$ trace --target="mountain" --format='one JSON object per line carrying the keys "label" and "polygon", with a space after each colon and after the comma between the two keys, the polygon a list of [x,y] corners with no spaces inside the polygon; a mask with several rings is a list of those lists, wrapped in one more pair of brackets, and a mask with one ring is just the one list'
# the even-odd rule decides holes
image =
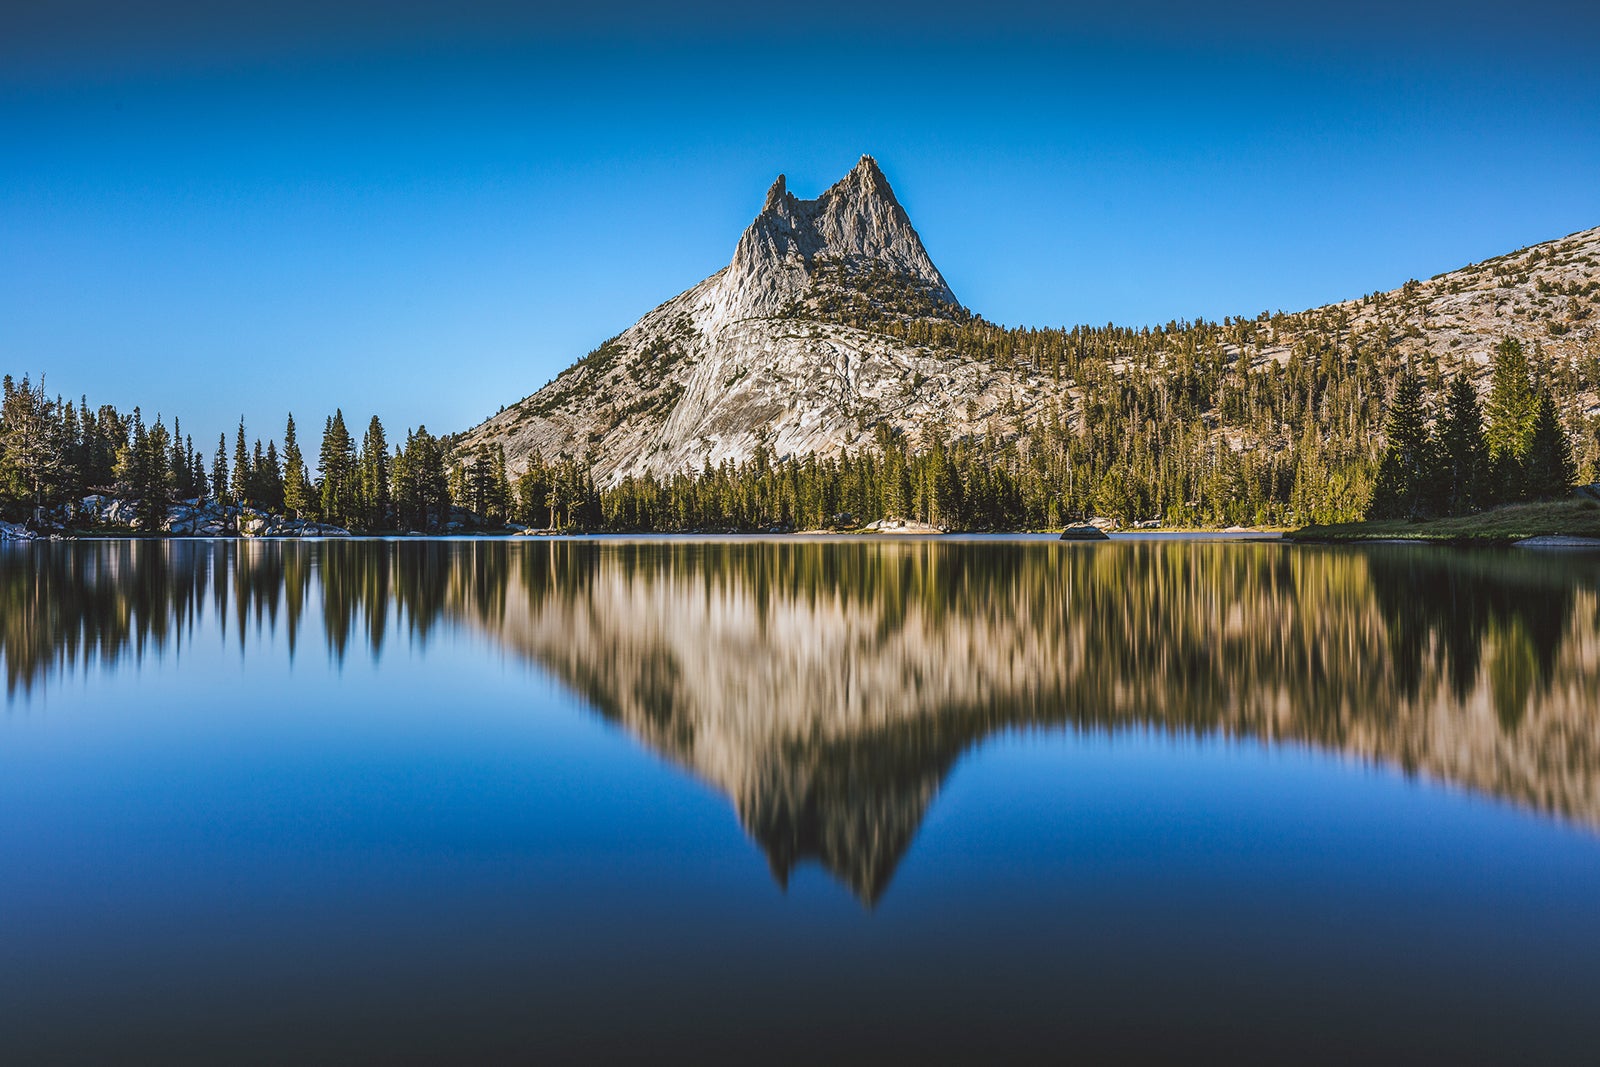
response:
{"label": "mountain", "polygon": [[[458,438],[458,449],[501,444],[513,475],[533,456],[589,458],[598,485],[614,485],[628,475],[661,475],[751,459],[763,447],[771,457],[827,456],[871,446],[883,427],[914,442],[930,423],[952,434],[1021,439],[1051,419],[1081,415],[1109,373],[1147,372],[1194,361],[1286,366],[1297,350],[1314,362],[1341,345],[1376,353],[1387,367],[1420,354],[1446,372],[1461,366],[1482,377],[1495,343],[1509,335],[1539,349],[1541,367],[1594,358],[1600,302],[1600,227],[1397,289],[1298,313],[1231,320],[1225,330],[1178,322],[1151,331],[1004,331],[967,312],[943,278],[875,160],[864,156],[852,171],[813,200],[797,199],[779,175],[724,269],[661,305],[530,395]],[[1200,424],[1238,450],[1291,450],[1300,427],[1229,418],[1218,395],[1199,403]],[[1600,413],[1592,381],[1573,383],[1569,416],[1574,421]],[[1371,434],[1364,424],[1353,428],[1354,440]]]}
{"label": "mountain", "polygon": [[628,473],[664,473],[728,459],[743,461],[764,445],[775,455],[828,452],[865,443],[880,417],[906,422],[933,415],[959,395],[982,393],[982,372],[970,367],[957,372],[928,350],[826,319],[847,310],[906,319],[965,321],[970,317],[939,272],[877,163],[867,155],[848,174],[812,201],[795,198],[781,174],[768,191],[762,209],[740,238],[729,266],[655,309],[522,402],[507,408],[464,436],[462,447],[501,442],[514,472],[536,451],[548,458],[593,452],[597,479],[613,481]]}

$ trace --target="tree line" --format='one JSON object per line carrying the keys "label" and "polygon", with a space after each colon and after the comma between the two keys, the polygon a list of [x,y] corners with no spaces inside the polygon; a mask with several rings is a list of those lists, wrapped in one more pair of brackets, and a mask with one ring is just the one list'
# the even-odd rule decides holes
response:
{"label": "tree line", "polygon": [[1568,494],[1578,475],[1572,449],[1549,388],[1536,385],[1523,346],[1509,337],[1494,352],[1487,404],[1481,406],[1476,389],[1464,373],[1458,373],[1430,403],[1419,376],[1408,368],[1400,377],[1386,419],[1384,445],[1366,518],[1422,518],[1471,514],[1496,505],[1562,497]]}
{"label": "tree line", "polygon": [[173,502],[212,501],[367,531],[436,529],[445,523],[455,502],[450,471],[455,462],[450,439],[430,434],[424,426],[407,432],[404,442],[390,445],[381,420],[373,415],[358,445],[339,410],[325,420],[314,475],[303,452],[294,415],[288,415],[281,439],[250,440],[242,418],[229,445],[228,434],[220,434],[209,462],[176,417],[169,426],[160,414],[148,423],[139,407],[126,414],[109,404],[92,409],[86,397],[76,403],[49,395],[43,382],[4,376],[0,408],[0,514],[17,520],[75,505],[87,496],[98,494],[137,501],[140,524],[154,529]]}
{"label": "tree line", "polygon": [[1593,479],[1600,460],[1600,422],[1579,409],[1578,396],[1600,388],[1600,357],[1557,359],[1507,338],[1496,350],[1484,403],[1467,377],[1447,377],[1439,355],[1403,356],[1390,330],[1353,327],[1339,308],[1295,315],[1173,323],[1153,328],[1004,329],[980,318],[877,317],[860,323],[952,357],[1020,366],[1059,386],[1041,405],[1004,404],[978,431],[955,432],[938,420],[904,431],[879,420],[865,446],[831,457],[780,455],[761,447],[748,459],[600,485],[587,455],[529,456],[514,476],[499,446],[462,449],[455,438],[419,428],[393,443],[375,415],[358,441],[339,410],[325,420],[313,467],[291,415],[278,438],[251,441],[243,424],[219,438],[209,463],[179,423],[48,396],[44,383],[7,379],[0,415],[0,514],[16,519],[99,492],[137,500],[147,525],[155,524],[171,501],[208,498],[365,531],[440,530],[458,509],[489,525],[507,522],[561,529],[637,531],[816,529],[900,516],[961,530],[1051,528],[1085,515],[1186,527],[1328,524],[1366,517],[1458,514],[1502,503],[1559,494],[1576,479]]}

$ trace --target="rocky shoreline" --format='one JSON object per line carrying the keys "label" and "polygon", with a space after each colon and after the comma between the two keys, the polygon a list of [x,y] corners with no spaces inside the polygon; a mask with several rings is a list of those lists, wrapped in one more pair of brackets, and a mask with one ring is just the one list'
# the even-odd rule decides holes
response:
{"label": "rocky shoreline", "polygon": [[214,500],[192,499],[169,505],[159,524],[148,528],[140,514],[141,502],[93,493],[75,504],[69,514],[59,516],[64,527],[125,528],[132,532],[161,533],[176,536],[218,537],[229,536],[278,538],[305,537],[350,537],[352,532],[342,527],[272,513],[246,505],[223,504]]}
{"label": "rocky shoreline", "polygon": [[[224,503],[208,498],[192,498],[168,504],[159,520],[151,524],[140,500],[97,493],[43,511],[43,522],[27,523],[0,522],[0,541],[20,541],[105,536],[292,539],[297,538],[349,538],[367,535],[330,523],[293,517],[251,506]],[[380,536],[451,536],[465,534],[513,534],[535,532],[516,524],[492,522],[467,509],[451,507],[441,520],[430,521],[427,530],[402,528],[371,531]]]}

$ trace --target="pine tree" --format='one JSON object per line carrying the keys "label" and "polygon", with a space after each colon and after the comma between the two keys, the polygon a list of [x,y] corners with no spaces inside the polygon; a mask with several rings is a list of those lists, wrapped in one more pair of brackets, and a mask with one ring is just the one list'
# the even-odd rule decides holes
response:
{"label": "pine tree", "polygon": [[[1385,429],[1386,440],[1368,513],[1368,518],[1408,518],[1421,516],[1426,509],[1426,500],[1436,466],[1424,417],[1420,379],[1408,369],[1402,375],[1390,407]],[[1236,496],[1229,490],[1223,499]]]}
{"label": "pine tree", "polygon": [[496,444],[493,449],[489,481],[489,496],[485,513],[491,521],[501,523],[510,522],[514,504],[514,494],[508,475],[503,445]]}
{"label": "pine tree", "polygon": [[1477,395],[1469,379],[1462,373],[1451,380],[1437,429],[1437,454],[1441,465],[1439,482],[1441,511],[1450,515],[1464,515],[1480,510],[1489,502],[1492,494],[1492,468]]}
{"label": "pine tree", "polygon": [[218,503],[228,503],[228,488],[230,484],[230,474],[227,456],[226,434],[219,434],[219,441],[213,460],[211,476],[211,485]]}
{"label": "pine tree", "polygon": [[197,498],[205,498],[210,491],[203,456],[199,450],[194,448],[192,438],[186,439],[190,454],[190,466],[193,478],[192,487],[192,495]]}
{"label": "pine tree", "polygon": [[171,439],[171,444],[167,460],[173,490],[179,498],[189,498],[192,476],[188,465],[189,451],[185,446],[179,419],[175,416]]}
{"label": "pine tree", "polygon": [[336,409],[335,414],[326,421],[319,457],[321,480],[320,492],[321,510],[324,520],[339,525],[348,525],[355,510],[357,488],[354,475],[355,453],[353,442],[343,420],[342,410]]}
{"label": "pine tree", "polygon": [[262,505],[271,512],[281,512],[284,507],[284,489],[282,469],[275,442],[269,439],[264,455],[258,467],[259,491]]}
{"label": "pine tree", "polygon": [[141,505],[140,512],[146,529],[156,529],[165,517],[173,482],[169,467],[169,446],[171,438],[159,416],[146,434],[143,453],[138,463],[144,477],[144,488],[140,496]]}
{"label": "pine tree", "polygon": [[449,506],[449,483],[444,453],[439,441],[428,433],[424,425],[408,433],[404,448],[393,459],[391,471],[392,497],[398,523],[403,527],[419,530],[433,529],[442,523]]}
{"label": "pine tree", "polygon": [[1524,465],[1525,476],[1524,495],[1528,500],[1565,498],[1577,477],[1570,442],[1559,421],[1554,401],[1549,392],[1542,392],[1538,398],[1534,422]]}
{"label": "pine tree", "polygon": [[237,430],[233,458],[233,465],[230,486],[231,494],[236,502],[243,505],[252,500],[252,471],[249,454],[246,449],[245,423],[242,415]]}
{"label": "pine tree", "polygon": [[12,491],[16,497],[27,495],[34,509],[42,508],[49,494],[65,471],[66,452],[61,423],[57,417],[57,406],[47,399],[43,377],[35,389],[26,376],[18,386],[7,374],[3,381],[4,400],[0,405],[0,479],[12,481],[22,492]]}
{"label": "pine tree", "polygon": [[291,412],[287,419],[283,457],[283,485],[284,507],[294,517],[301,517],[312,508],[312,497],[303,455],[298,442],[294,419]]}
{"label": "pine tree", "polygon": [[1495,494],[1498,501],[1522,500],[1526,485],[1522,469],[1532,434],[1538,404],[1532,388],[1529,364],[1521,344],[1516,339],[1507,337],[1498,345],[1494,356],[1490,392],[1486,409],[1488,419],[1486,438],[1495,470]]}
{"label": "pine tree", "polygon": [[364,527],[369,530],[386,528],[390,520],[391,500],[391,477],[388,448],[385,431],[378,416],[373,415],[363,439],[359,460],[359,491]]}

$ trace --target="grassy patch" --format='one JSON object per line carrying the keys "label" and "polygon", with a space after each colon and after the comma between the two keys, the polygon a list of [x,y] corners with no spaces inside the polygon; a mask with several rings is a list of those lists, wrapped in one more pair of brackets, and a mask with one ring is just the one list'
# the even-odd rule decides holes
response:
{"label": "grassy patch", "polygon": [[1448,543],[1509,544],[1528,537],[1543,535],[1558,535],[1600,538],[1600,502],[1585,497],[1566,500],[1506,506],[1473,515],[1422,521],[1388,520],[1306,527],[1285,535],[1292,540],[1350,542],[1404,538]]}

